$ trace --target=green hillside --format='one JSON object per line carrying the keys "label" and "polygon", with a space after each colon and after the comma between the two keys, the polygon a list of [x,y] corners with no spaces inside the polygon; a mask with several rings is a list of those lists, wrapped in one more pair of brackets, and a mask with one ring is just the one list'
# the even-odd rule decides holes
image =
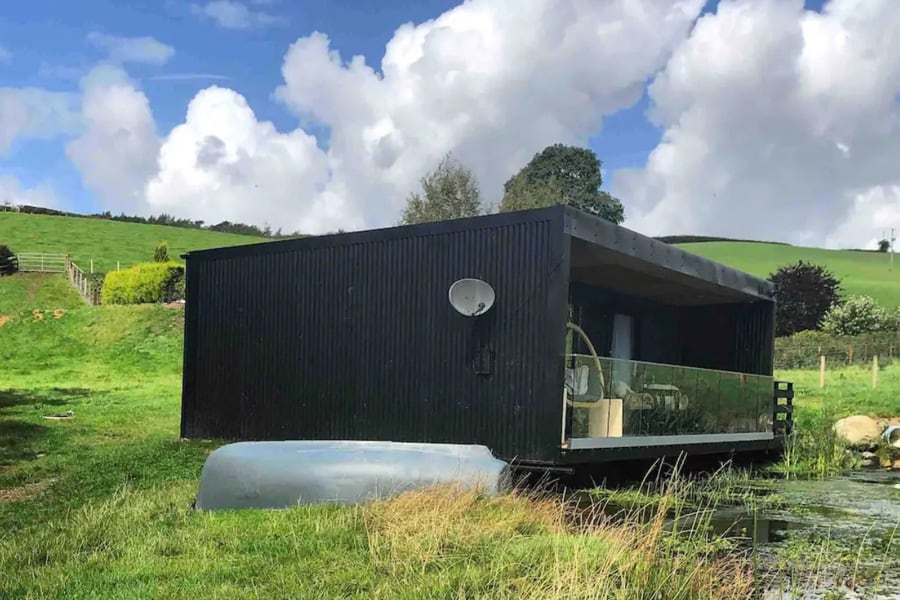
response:
{"label": "green hillside", "polygon": [[[170,256],[175,257],[189,250],[266,242],[264,238],[203,230],[98,219],[0,212],[0,244],[9,245],[16,252],[68,253],[85,269],[93,258],[95,271],[115,270],[117,260],[123,267],[151,259],[153,246],[162,240],[170,243]],[[833,271],[842,281],[846,293],[870,295],[887,306],[900,306],[900,258],[894,271],[888,270],[888,255],[873,252],[828,250],[758,242],[711,241],[679,244],[681,248],[753,274],[765,277],[779,266],[801,260],[823,264]]]}
{"label": "green hillside", "polygon": [[678,245],[686,250],[758,276],[766,277],[780,266],[802,260],[824,265],[840,278],[846,294],[865,295],[871,296],[886,306],[900,306],[900,258],[896,259],[897,265],[893,271],[889,270],[889,256],[882,253],[845,250],[829,250],[764,243],[744,242],[703,242]]}
{"label": "green hillside", "polygon": [[117,260],[123,267],[151,259],[153,248],[159,241],[168,241],[172,258],[189,250],[263,242],[264,238],[202,230],[98,219],[0,212],[0,243],[10,246],[15,252],[24,253],[44,252],[49,253],[69,253],[82,268],[87,268],[92,259],[96,271],[108,271],[116,268]]}
{"label": "green hillside", "polygon": [[29,273],[0,278],[0,316],[10,317],[25,313],[30,313],[35,310],[48,311],[77,308],[86,304],[63,274],[51,274]]}

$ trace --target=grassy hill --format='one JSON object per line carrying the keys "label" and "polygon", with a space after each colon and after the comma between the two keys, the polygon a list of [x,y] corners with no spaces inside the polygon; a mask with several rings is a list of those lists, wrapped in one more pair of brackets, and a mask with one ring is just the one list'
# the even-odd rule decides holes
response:
{"label": "grassy hill", "polygon": [[[193,229],[85,218],[0,212],[0,244],[9,245],[15,252],[39,252],[68,253],[85,269],[93,258],[95,270],[104,271],[115,269],[117,261],[126,266],[151,259],[153,247],[162,240],[170,244],[170,256],[175,257],[189,250],[266,242],[265,238]],[[873,252],[829,250],[791,246],[785,244],[737,241],[709,241],[678,244],[681,248],[765,278],[779,266],[801,260],[823,264],[841,278],[846,293],[870,295],[887,306],[900,306],[900,258],[894,271],[888,271],[888,256]],[[0,291],[0,304],[4,298]]]}
{"label": "grassy hill", "polygon": [[0,212],[0,243],[10,246],[15,252],[26,253],[41,252],[70,254],[75,262],[86,269],[93,258],[95,271],[107,271],[115,269],[118,260],[123,267],[151,259],[153,248],[159,241],[168,241],[172,258],[189,250],[263,242],[263,238],[203,230],[85,218]]}
{"label": "grassy hill", "polygon": [[781,244],[746,242],[703,242],[699,243],[678,244],[683,249],[758,276],[766,277],[780,266],[802,260],[824,265],[840,278],[846,294],[868,295],[887,306],[900,306],[900,256],[896,260],[896,267],[893,271],[889,270],[889,257],[882,253],[847,250],[834,250],[789,246]]}

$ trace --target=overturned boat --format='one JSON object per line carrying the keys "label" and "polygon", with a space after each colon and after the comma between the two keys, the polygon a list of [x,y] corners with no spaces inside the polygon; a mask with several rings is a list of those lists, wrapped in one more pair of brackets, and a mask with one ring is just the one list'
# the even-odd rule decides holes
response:
{"label": "overturned boat", "polygon": [[509,464],[496,458],[486,446],[458,444],[408,443],[373,441],[272,441],[268,442],[240,442],[222,446],[211,453],[202,468],[195,508],[206,510],[253,508],[286,508],[299,505],[324,503],[353,504],[389,497],[405,491],[438,484],[450,484],[494,495],[510,486]]}

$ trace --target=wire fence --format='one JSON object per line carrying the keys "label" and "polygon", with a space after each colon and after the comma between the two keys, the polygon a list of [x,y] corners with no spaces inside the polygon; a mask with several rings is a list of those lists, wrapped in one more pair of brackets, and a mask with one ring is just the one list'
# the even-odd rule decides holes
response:
{"label": "wire fence", "polygon": [[776,338],[774,363],[775,369],[819,369],[823,358],[828,368],[852,366],[869,366],[876,356],[881,367],[892,363],[900,351],[900,332],[891,331],[855,336],[830,336],[826,334],[805,335],[801,334],[787,338]]}

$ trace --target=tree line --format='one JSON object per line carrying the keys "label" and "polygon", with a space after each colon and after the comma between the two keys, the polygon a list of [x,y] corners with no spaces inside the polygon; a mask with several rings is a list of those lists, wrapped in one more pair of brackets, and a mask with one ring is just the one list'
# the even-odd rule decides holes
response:
{"label": "tree line", "polygon": [[281,227],[274,231],[267,225],[260,227],[239,222],[223,221],[213,224],[208,224],[204,221],[181,218],[165,213],[147,216],[129,215],[123,213],[116,215],[108,211],[90,214],[82,214],[69,212],[43,207],[27,205],[13,205],[7,201],[0,205],[0,212],[17,212],[22,213],[99,219],[133,223],[150,224],[192,229],[198,229],[258,237],[275,238],[304,237],[301,232],[283,233]]}
{"label": "tree line", "polygon": [[401,224],[413,224],[476,216],[493,212],[508,212],[564,204],[569,205],[617,224],[624,220],[624,209],[621,201],[600,188],[602,184],[601,161],[591,149],[554,143],[539,152],[517,173],[506,182],[499,206],[494,207],[483,202],[477,180],[471,170],[448,153],[435,168],[420,179],[421,191],[409,194],[401,218]]}

